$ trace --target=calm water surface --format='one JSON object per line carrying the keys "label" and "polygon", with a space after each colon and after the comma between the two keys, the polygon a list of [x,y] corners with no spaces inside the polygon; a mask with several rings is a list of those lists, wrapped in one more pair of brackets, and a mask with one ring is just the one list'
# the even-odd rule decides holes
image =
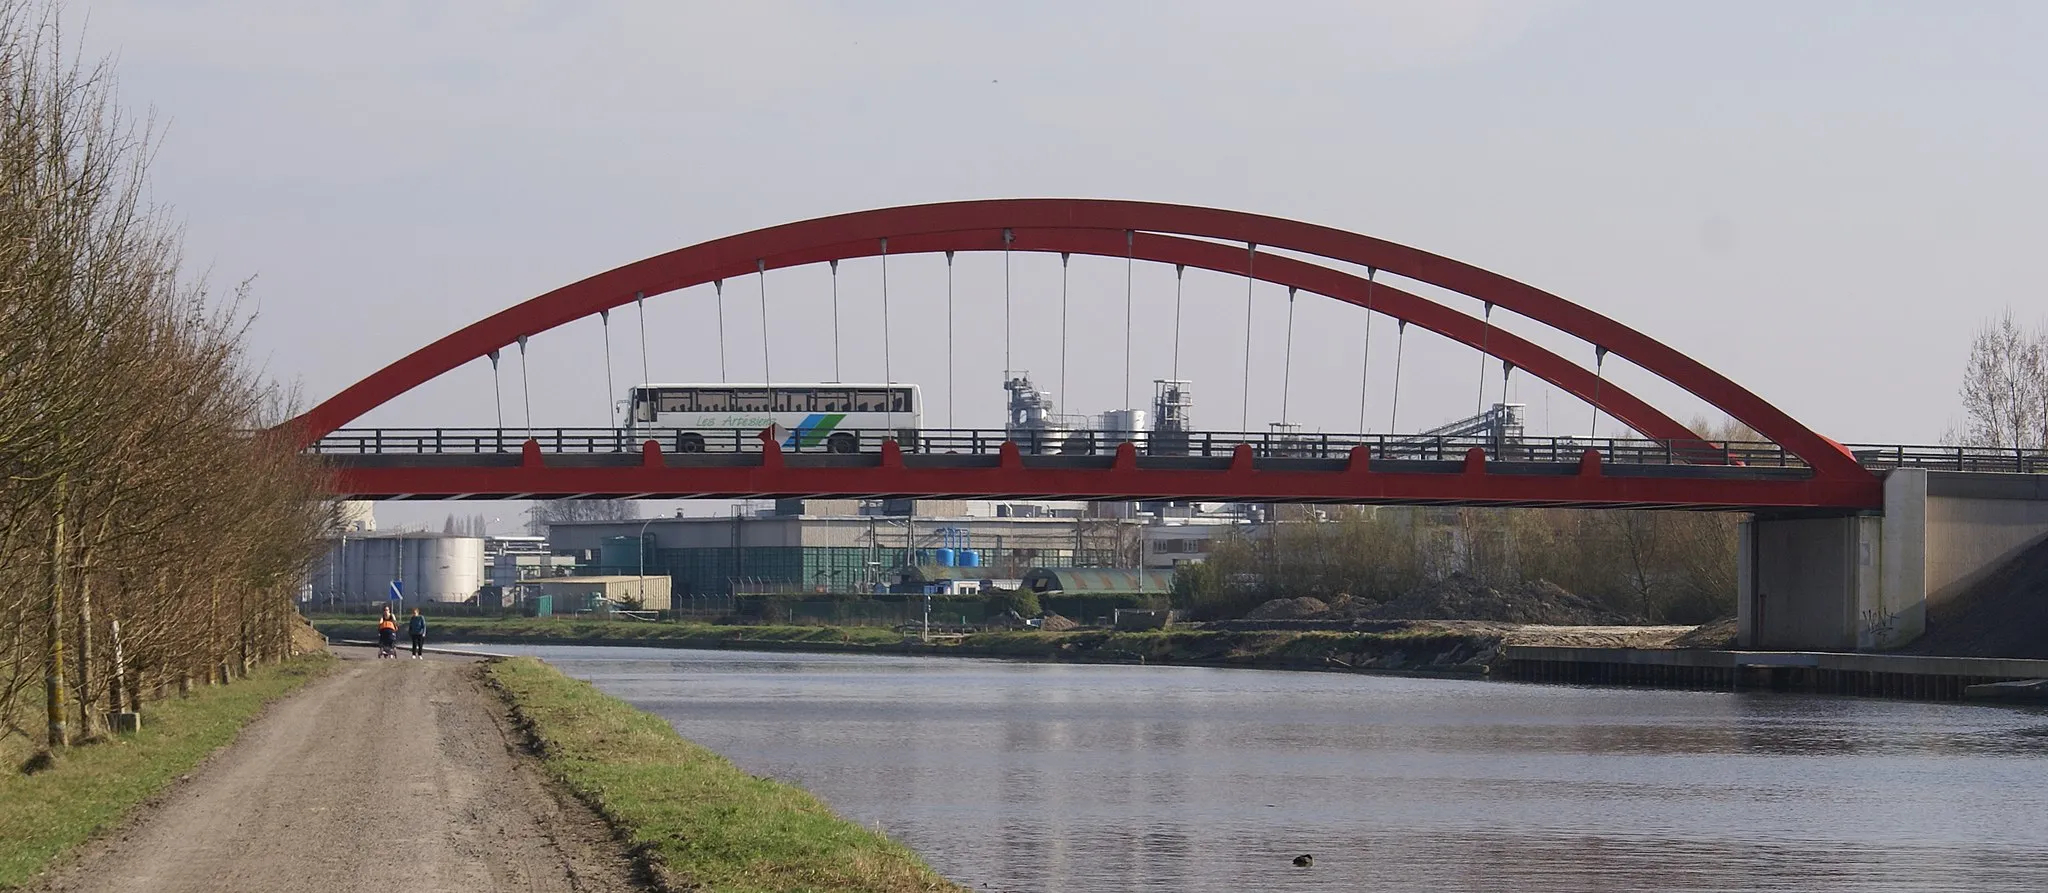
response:
{"label": "calm water surface", "polygon": [[[947,875],[974,888],[1011,891],[1427,890],[1490,891],[1682,890],[2037,891],[2048,889],[2048,711],[1780,695],[1673,692],[1241,670],[1029,664],[971,660],[619,648],[489,646],[538,656],[672,722],[681,733],[726,755],[747,770],[804,785],[850,819],[886,830]],[[1289,864],[1300,853],[1316,856],[1308,870]]]}

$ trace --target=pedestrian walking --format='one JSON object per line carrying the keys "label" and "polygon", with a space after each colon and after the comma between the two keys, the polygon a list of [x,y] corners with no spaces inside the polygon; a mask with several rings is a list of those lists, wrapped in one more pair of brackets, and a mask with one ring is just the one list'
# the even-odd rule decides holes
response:
{"label": "pedestrian walking", "polygon": [[423,650],[426,634],[426,622],[419,608],[414,608],[408,623],[408,629],[411,645],[413,659],[423,659]]}
{"label": "pedestrian walking", "polygon": [[397,624],[388,607],[386,606],[377,627],[378,633],[379,659],[396,657],[396,638]]}

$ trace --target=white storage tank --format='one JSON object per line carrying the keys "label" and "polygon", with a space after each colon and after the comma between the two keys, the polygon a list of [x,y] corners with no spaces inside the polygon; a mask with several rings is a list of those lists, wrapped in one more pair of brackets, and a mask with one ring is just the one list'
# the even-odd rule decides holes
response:
{"label": "white storage tank", "polygon": [[311,602],[315,605],[359,605],[388,601],[393,581],[400,581],[405,603],[419,604],[428,602],[459,603],[473,600],[484,581],[483,538],[423,533],[379,533],[347,536],[331,540],[327,559],[311,573]]}
{"label": "white storage tank", "polygon": [[1099,416],[1097,428],[1102,435],[1100,439],[1107,447],[1126,441],[1143,446],[1149,429],[1149,412],[1143,408],[1106,411]]}

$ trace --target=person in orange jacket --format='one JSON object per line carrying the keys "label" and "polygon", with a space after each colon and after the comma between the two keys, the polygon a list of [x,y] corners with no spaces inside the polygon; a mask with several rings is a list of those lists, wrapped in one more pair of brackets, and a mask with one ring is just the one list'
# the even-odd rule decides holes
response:
{"label": "person in orange jacket", "polygon": [[387,605],[378,624],[379,658],[396,658],[396,643],[397,623]]}

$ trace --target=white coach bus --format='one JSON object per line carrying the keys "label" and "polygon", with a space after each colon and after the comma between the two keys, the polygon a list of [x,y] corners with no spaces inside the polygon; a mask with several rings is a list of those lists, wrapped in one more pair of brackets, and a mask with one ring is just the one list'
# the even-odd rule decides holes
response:
{"label": "white coach bus", "polygon": [[654,438],[676,452],[732,451],[754,447],[754,435],[774,425],[782,432],[784,449],[846,453],[875,450],[891,432],[906,446],[916,443],[921,401],[917,386],[904,384],[800,383],[780,384],[646,384],[630,388],[624,404],[628,430],[636,438]]}

